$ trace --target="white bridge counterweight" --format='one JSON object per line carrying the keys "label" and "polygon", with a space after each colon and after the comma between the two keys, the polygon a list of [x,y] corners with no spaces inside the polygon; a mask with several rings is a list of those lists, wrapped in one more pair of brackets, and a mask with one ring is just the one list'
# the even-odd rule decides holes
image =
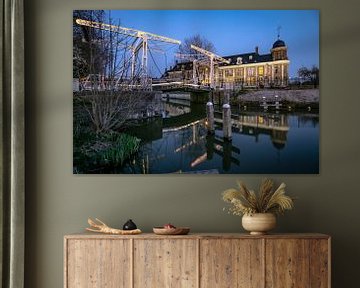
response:
{"label": "white bridge counterweight", "polygon": [[214,86],[214,68],[215,62],[220,62],[228,64],[230,64],[230,61],[214,53],[199,47],[194,45],[191,45],[191,48],[200,53],[207,56],[209,58],[210,62],[210,72],[209,79],[210,87],[213,88]]}
{"label": "white bridge counterweight", "polygon": [[122,34],[138,38],[142,38],[146,36],[148,40],[152,40],[170,43],[180,45],[181,41],[147,32],[131,28],[128,28],[120,26],[103,23],[81,19],[76,19],[76,23],[80,25],[81,25],[98,29],[105,30]]}
{"label": "white bridge counterweight", "polygon": [[209,58],[213,58],[214,60],[228,64],[230,64],[230,61],[212,52],[206,50],[197,46],[193,45],[191,45],[191,48],[209,57]]}

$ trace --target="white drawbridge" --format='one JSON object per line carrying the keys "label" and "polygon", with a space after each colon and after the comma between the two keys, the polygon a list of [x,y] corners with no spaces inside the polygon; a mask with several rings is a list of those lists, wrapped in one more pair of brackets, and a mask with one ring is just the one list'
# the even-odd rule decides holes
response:
{"label": "white drawbridge", "polygon": [[139,51],[141,51],[141,60],[140,71],[139,75],[143,85],[147,85],[149,77],[148,64],[148,60],[149,42],[154,41],[162,42],[171,44],[180,45],[181,41],[167,37],[131,28],[122,27],[120,26],[103,23],[96,22],[82,19],[76,19],[76,24],[90,27],[95,29],[99,29],[122,34],[128,36],[135,38],[134,39],[133,43],[126,47],[130,49],[132,55],[131,72],[131,79],[135,79],[136,61]]}

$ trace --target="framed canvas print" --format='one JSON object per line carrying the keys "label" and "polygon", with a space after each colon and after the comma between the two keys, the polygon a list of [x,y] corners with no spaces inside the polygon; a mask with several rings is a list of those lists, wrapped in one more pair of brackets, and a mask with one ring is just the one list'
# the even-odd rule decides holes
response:
{"label": "framed canvas print", "polygon": [[171,173],[188,174],[265,174],[290,173],[319,174],[319,10],[74,10],[73,15],[73,172],[84,174],[163,174]]}

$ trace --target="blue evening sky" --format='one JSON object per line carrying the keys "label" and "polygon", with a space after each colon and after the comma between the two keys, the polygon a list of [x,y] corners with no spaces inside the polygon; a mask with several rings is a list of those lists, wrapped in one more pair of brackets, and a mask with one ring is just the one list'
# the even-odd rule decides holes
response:
{"label": "blue evening sky", "polygon": [[[302,66],[310,67],[314,65],[319,66],[319,10],[314,10],[113,10],[108,12],[115,23],[119,21],[121,26],[138,29],[183,41],[186,38],[198,33],[212,42],[216,49],[217,54],[224,56],[228,55],[246,53],[254,51],[255,46],[259,46],[259,54],[269,54],[272,45],[277,39],[277,27],[281,25],[280,39],[284,41],[288,48],[288,55],[290,62],[290,77],[297,76],[297,70]],[[154,56],[158,65],[162,69],[167,65],[173,65],[175,59],[173,54],[178,49],[172,45],[163,47],[169,49],[166,56]],[[151,69],[155,69],[152,65]]]}

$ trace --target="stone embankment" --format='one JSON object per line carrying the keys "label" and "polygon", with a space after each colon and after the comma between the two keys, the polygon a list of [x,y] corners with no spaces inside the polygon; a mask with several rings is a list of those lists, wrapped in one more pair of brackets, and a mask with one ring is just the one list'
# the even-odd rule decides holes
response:
{"label": "stone embankment", "polygon": [[310,89],[288,90],[276,90],[271,89],[267,90],[245,91],[245,92],[231,99],[236,103],[250,107],[261,107],[264,102],[271,103],[275,103],[275,101],[281,102],[282,109],[307,109],[307,110],[319,108],[319,89]]}
{"label": "stone embankment", "polygon": [[270,101],[274,100],[276,95],[279,101],[284,101],[292,103],[319,103],[319,89],[302,89],[300,90],[264,90],[250,91],[244,94],[238,95],[238,100],[243,101],[250,101],[259,102],[263,101],[264,97]]}

